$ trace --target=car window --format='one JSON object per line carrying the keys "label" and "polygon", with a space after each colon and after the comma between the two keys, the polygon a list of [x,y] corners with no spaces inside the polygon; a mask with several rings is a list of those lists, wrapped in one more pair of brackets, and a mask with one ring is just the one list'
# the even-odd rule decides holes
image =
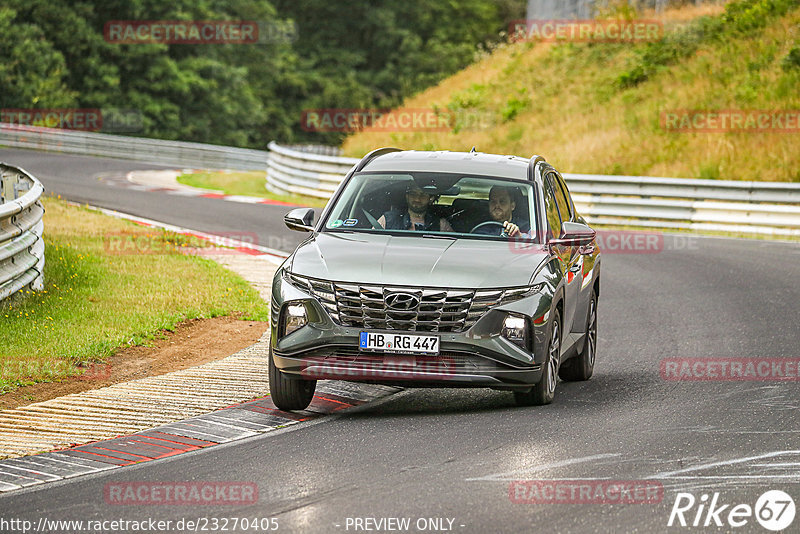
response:
{"label": "car window", "polygon": [[560,236],[561,226],[561,218],[559,212],[553,185],[552,180],[552,174],[548,173],[545,177],[544,183],[545,195],[544,194],[546,217],[549,226],[547,238],[549,238],[554,235],[556,236]]}
{"label": "car window", "polygon": [[562,189],[557,176],[555,173],[549,173],[548,176],[552,181],[555,197],[558,207],[558,209],[562,222],[571,220],[571,211],[563,189]]}
{"label": "car window", "polygon": [[535,207],[532,184],[528,182],[487,176],[423,172],[397,173],[375,173],[366,172],[356,174],[349,180],[323,224],[324,231],[348,231],[378,233],[396,233],[423,232],[427,234],[443,234],[480,239],[505,239],[509,237],[536,240],[535,219]]}
{"label": "car window", "polygon": [[[559,208],[560,212],[565,218],[565,220],[574,220],[574,210],[572,200],[568,189],[562,177],[556,173],[554,174],[560,195],[557,195],[557,201],[559,196],[563,196],[566,210],[561,209],[562,205],[559,201]],[[564,214],[569,214],[568,217]]]}

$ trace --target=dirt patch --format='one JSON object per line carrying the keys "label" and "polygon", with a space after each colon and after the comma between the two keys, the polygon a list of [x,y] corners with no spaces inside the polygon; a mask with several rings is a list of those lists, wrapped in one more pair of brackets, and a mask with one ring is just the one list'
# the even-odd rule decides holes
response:
{"label": "dirt patch", "polygon": [[207,319],[194,319],[178,324],[173,332],[162,332],[167,337],[154,341],[151,347],[130,347],[120,350],[105,363],[92,365],[82,376],[69,378],[57,382],[36,384],[19,388],[0,396],[0,409],[10,409],[70,394],[146,377],[159,375],[195,366],[229,356],[257,342],[268,328],[268,323],[257,321],[242,321],[230,316]]}

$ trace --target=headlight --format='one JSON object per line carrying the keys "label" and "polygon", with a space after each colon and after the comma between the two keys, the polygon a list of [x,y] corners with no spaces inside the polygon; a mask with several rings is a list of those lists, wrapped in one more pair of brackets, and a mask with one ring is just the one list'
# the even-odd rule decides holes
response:
{"label": "headlight", "polygon": [[299,302],[286,304],[281,315],[281,319],[279,331],[280,337],[288,335],[306,325],[308,321],[305,305]]}
{"label": "headlight", "polygon": [[503,322],[501,331],[501,335],[513,343],[517,344],[522,348],[527,350],[529,348],[528,337],[529,330],[528,321],[525,317],[508,313]]}

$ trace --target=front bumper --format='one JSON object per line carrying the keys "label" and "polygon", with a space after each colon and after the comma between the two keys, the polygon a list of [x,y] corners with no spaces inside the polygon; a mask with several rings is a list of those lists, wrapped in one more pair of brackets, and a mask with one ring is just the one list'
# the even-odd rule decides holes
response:
{"label": "front bumper", "polygon": [[[286,351],[293,337],[308,334],[307,327],[287,336],[271,349],[276,367],[285,373],[308,379],[330,379],[410,386],[449,387],[468,387],[527,388],[541,380],[542,366],[534,361],[509,363],[507,354],[498,353],[482,344],[467,343],[451,339],[459,334],[440,333],[441,349],[438,355],[411,355],[360,351],[358,347],[359,333],[363,330],[341,327],[337,329],[352,331],[332,333],[316,343],[311,348]],[[493,341],[509,343],[501,338]]]}
{"label": "front bumper", "polygon": [[[316,299],[276,276],[273,287],[271,353],[276,367],[286,374],[308,379],[331,379],[419,387],[489,387],[499,389],[526,390],[541,380],[549,323],[550,296],[541,293],[490,311],[465,332],[412,332],[418,334],[440,336],[439,356],[408,355],[368,352],[359,350],[359,338],[362,331],[398,334],[398,330],[377,330],[336,324]],[[501,314],[506,310],[524,314],[531,318],[532,351],[523,349],[499,335],[489,314]],[[288,301],[304,303],[310,319],[307,325],[279,339],[278,328],[281,307]]]}

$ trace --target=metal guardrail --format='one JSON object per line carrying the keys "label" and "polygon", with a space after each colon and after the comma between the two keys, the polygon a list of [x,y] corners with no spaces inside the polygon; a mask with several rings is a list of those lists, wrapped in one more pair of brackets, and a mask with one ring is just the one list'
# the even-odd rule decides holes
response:
{"label": "metal guardrail", "polygon": [[0,123],[0,145],[28,148],[74,154],[111,157],[190,168],[245,170],[264,170],[269,153],[264,151],[206,144],[133,137],[79,131]]}
{"label": "metal guardrail", "polygon": [[45,259],[45,249],[43,239],[43,207],[39,200],[44,189],[41,183],[27,172],[22,169],[0,162],[0,300],[6,299],[16,292],[28,286],[35,290],[43,290],[43,274]]}
{"label": "metal guardrail", "polygon": [[[800,184],[765,182],[570,174],[563,174],[568,184],[578,211],[592,224],[626,226],[645,228],[665,228],[742,233],[778,236],[800,236]],[[267,167],[266,188],[275,193],[301,195],[322,198],[329,198],[348,171],[357,163],[359,159],[318,155],[271,142],[269,146],[271,153]]]}
{"label": "metal guardrail", "polygon": [[[800,236],[800,184],[619,176],[564,174],[579,212],[592,224],[623,225],[635,227],[668,228],[745,233],[780,236]],[[320,145],[292,147],[269,143],[270,152],[196,143],[169,141],[0,123],[0,144],[75,154],[115,157],[192,168],[251,170],[267,168],[267,189],[276,193],[300,195],[326,199],[334,192],[344,176],[360,160],[338,156],[339,149]]]}
{"label": "metal guardrail", "polygon": [[330,197],[344,177],[360,159],[317,154],[315,150],[309,151],[279,145],[272,141],[269,145],[270,155],[267,164],[267,189],[275,193],[307,196],[326,199]]}

